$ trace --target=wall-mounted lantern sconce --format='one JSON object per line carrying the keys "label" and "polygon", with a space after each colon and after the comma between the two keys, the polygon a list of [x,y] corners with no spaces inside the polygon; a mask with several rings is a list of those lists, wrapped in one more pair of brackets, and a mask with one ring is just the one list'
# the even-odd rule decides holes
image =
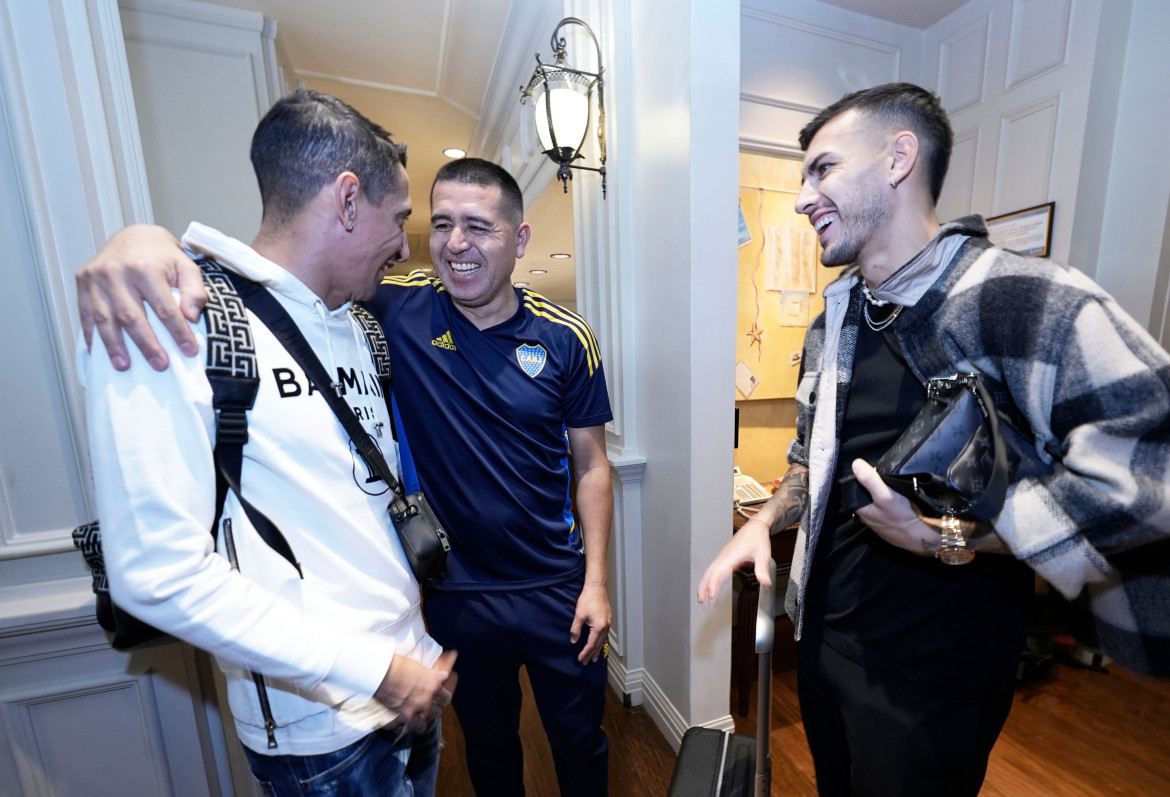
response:
{"label": "wall-mounted lantern sconce", "polygon": [[[556,61],[550,66],[543,63],[536,53],[537,66],[527,87],[521,87],[521,104],[533,98],[534,115],[538,136],[545,153],[558,167],[557,177],[562,180],[566,194],[568,181],[573,178],[569,169],[593,170],[601,175],[603,198],[606,194],[606,149],[603,69],[600,48],[595,35],[586,23],[576,17],[566,17],[554,29],[551,41]],[[576,69],[568,66],[565,37],[557,37],[562,28],[571,24],[583,27],[596,47],[597,73]],[[598,119],[597,135],[600,167],[592,167],[574,163],[584,158],[580,151],[589,127],[592,94],[595,87],[597,91]]]}

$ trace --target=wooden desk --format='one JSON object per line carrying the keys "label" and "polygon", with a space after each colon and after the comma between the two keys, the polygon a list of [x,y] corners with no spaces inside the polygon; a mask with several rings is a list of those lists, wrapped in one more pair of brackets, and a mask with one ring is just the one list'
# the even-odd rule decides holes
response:
{"label": "wooden desk", "polygon": [[[738,569],[733,575],[733,583],[739,585],[739,595],[736,611],[736,630],[733,637],[732,683],[737,685],[737,711],[740,717],[747,716],[751,693],[751,686],[756,669],[754,643],[754,629],[759,597],[759,582],[755,579],[753,565]],[[772,558],[776,563],[776,585],[777,606],[782,606],[787,585],[796,542],[797,527],[794,525],[771,537]],[[733,510],[733,531],[737,531],[748,520]]]}

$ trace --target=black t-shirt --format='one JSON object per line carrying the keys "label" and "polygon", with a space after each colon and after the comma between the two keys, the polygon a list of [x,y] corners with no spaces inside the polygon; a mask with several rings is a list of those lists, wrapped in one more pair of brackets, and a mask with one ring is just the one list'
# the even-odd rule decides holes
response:
{"label": "black t-shirt", "polygon": [[[1012,679],[1021,649],[1034,582],[1030,569],[1008,555],[981,554],[967,566],[947,566],[936,559],[916,555],[885,542],[849,512],[841,511],[839,489],[834,485],[813,560],[806,597],[805,639],[822,640],[877,675],[960,699],[979,700]],[[849,389],[836,478],[851,473],[851,462],[858,457],[874,464],[906,428],[923,405],[925,393],[888,334],[871,330],[862,320],[859,330],[853,376]]]}

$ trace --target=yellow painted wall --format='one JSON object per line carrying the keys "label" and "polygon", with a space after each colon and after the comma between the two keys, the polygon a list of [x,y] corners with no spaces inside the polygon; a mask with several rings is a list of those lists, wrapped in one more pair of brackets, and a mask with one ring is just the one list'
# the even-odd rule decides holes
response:
{"label": "yellow painted wall", "polygon": [[[786,450],[795,433],[795,394],[799,369],[799,356],[807,326],[783,326],[781,292],[765,289],[766,260],[764,227],[773,226],[809,230],[808,217],[795,213],[795,201],[800,188],[801,159],[751,153],[740,153],[740,205],[751,241],[739,247],[738,270],[738,295],[736,356],[760,379],[749,400],[735,389],[736,407],[740,409],[739,445],[735,453],[735,465],[765,485],[787,472]],[[816,263],[816,291],[809,296],[807,322],[811,322],[823,309],[822,291],[839,273],[820,265]]]}

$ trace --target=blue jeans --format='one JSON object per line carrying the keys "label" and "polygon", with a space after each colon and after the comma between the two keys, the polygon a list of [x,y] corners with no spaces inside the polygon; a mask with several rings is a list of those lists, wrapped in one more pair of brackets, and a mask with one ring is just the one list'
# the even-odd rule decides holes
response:
{"label": "blue jeans", "polygon": [[245,749],[253,775],[265,795],[298,797],[433,797],[436,785],[441,734],[440,722],[437,718],[426,730],[417,734],[404,733],[400,730],[381,729],[342,749],[329,753],[310,756],[267,756]]}

